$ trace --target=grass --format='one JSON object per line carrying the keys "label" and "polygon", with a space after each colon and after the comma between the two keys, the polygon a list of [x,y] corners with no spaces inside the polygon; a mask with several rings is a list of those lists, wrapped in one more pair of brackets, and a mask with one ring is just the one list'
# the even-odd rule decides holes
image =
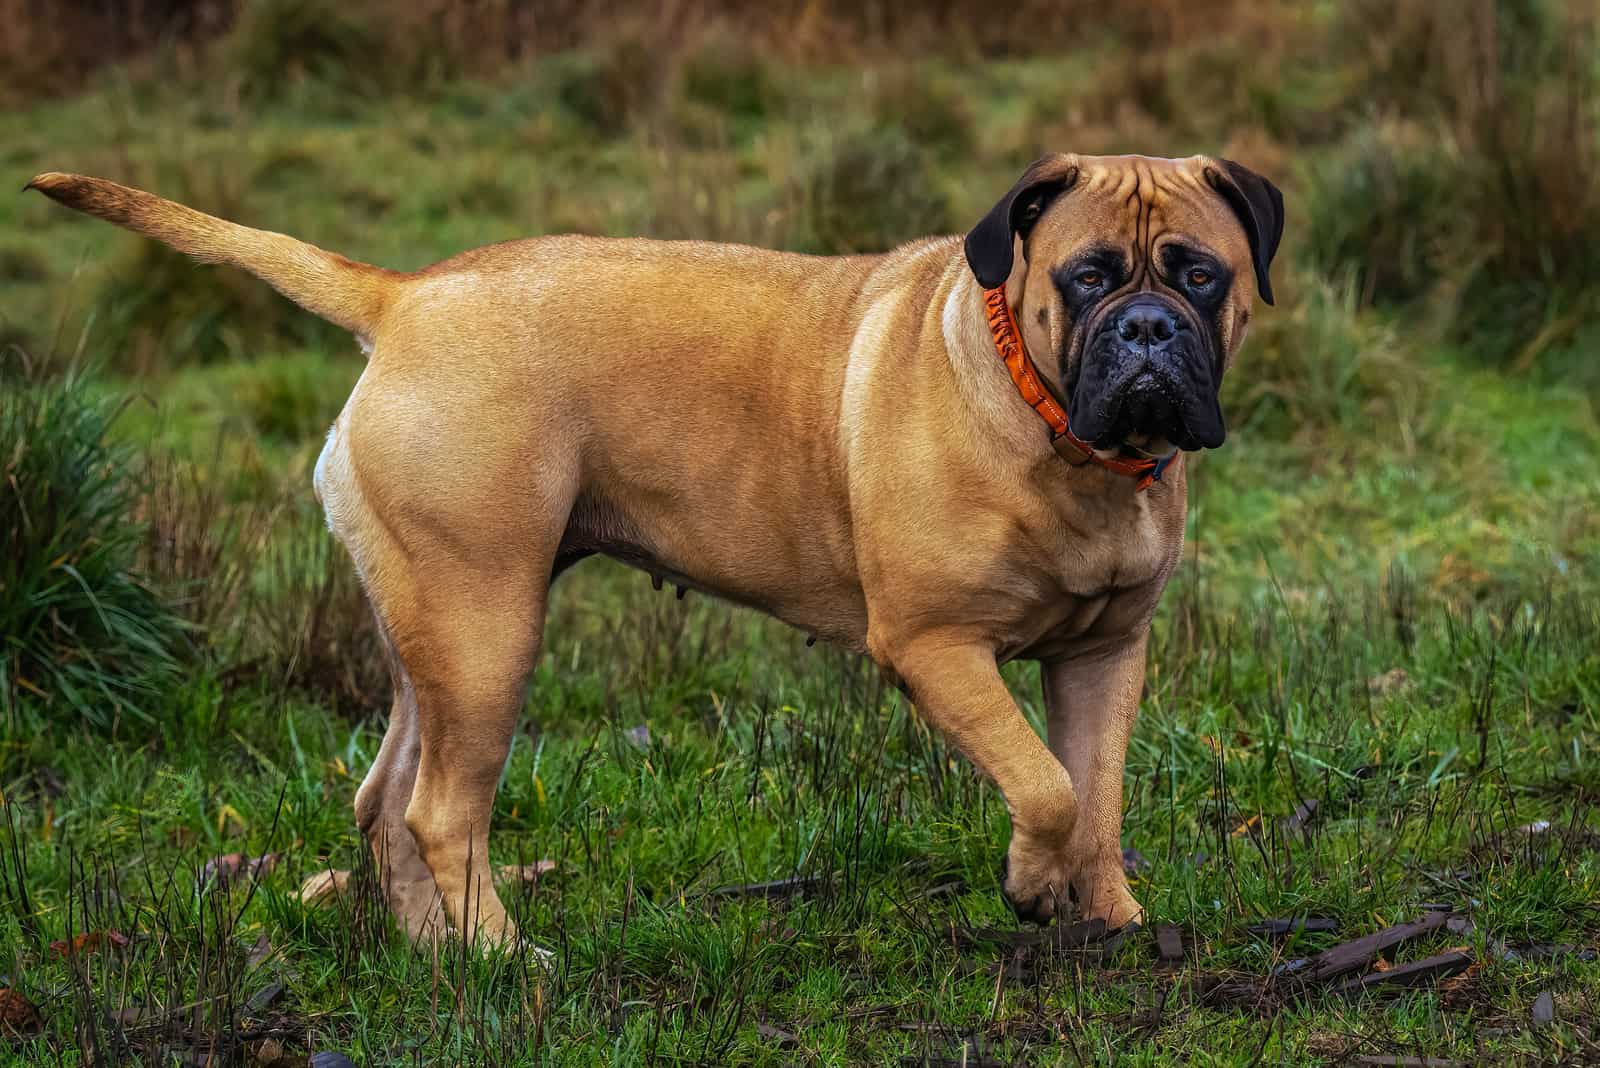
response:
{"label": "grass", "polygon": [[[544,657],[497,801],[494,863],[556,865],[507,897],[553,961],[412,953],[382,918],[349,805],[380,740],[386,693],[360,594],[309,500],[310,470],[325,428],[363,368],[355,348],[247,279],[164,259],[137,240],[29,197],[0,197],[0,333],[35,356],[37,383],[5,364],[5,408],[74,388],[102,455],[125,458],[111,520],[88,539],[191,635],[133,720],[108,703],[11,699],[0,729],[0,981],[41,1013],[0,1040],[0,1063],[48,1064],[301,1063],[311,1050],[342,1050],[360,1064],[906,1063],[1349,1063],[1360,1056],[1437,1056],[1462,1062],[1596,1063],[1600,865],[1594,804],[1600,791],[1600,432],[1588,269],[1590,189],[1557,185],[1498,214],[1481,166],[1522,106],[1561,116],[1542,81],[1474,111],[1451,71],[1467,47],[1418,4],[1378,43],[1321,9],[1227,7],[1236,34],[1221,45],[1112,28],[1076,50],[959,59],[890,57],[866,67],[753,61],[730,24],[658,49],[649,22],[485,79],[459,76],[447,54],[413,84],[361,50],[395,32],[362,15],[323,23],[312,0],[277,0],[183,66],[241,62],[250,78],[215,93],[125,68],[102,70],[86,91],[0,112],[0,165],[20,182],[42,168],[112,174],[391,267],[415,267],[478,243],[549,231],[712,237],[826,251],[868,249],[977,218],[1041,148],[1233,152],[1283,180],[1292,214],[1274,309],[1259,309],[1225,396],[1229,445],[1193,461],[1188,551],[1157,621],[1147,690],[1128,763],[1126,843],[1145,858],[1133,881],[1150,925],[1108,952],[1014,951],[968,932],[1015,926],[997,891],[1005,806],[866,666],[741,611],[652,592],[645,578],[593,560],[558,584]],[[1321,990],[1238,1000],[1214,987],[1414,915],[1432,903],[1469,915],[1474,927],[1394,950],[1398,962],[1467,942],[1480,963],[1465,976],[1401,995],[1350,999]],[[1572,76],[1533,4],[1504,27],[1506,77]],[[324,909],[298,902],[300,880],[326,867],[353,869],[353,892]],[[1564,274],[1556,288],[1499,239],[1520,218]],[[1275,941],[1247,929],[1266,916],[1335,918],[1341,930]],[[224,886],[205,866],[228,855],[277,855],[271,871]],[[1152,928],[1182,926],[1185,963],[1158,965]],[[717,889],[792,877],[806,892],[767,900]],[[1013,664],[1006,678],[1038,724],[1037,670]],[[54,473],[19,480],[28,492],[94,480]],[[62,377],[79,339],[101,370]],[[40,540],[17,539],[15,559],[53,561]],[[101,943],[67,956],[51,945],[93,931]],[[1571,125],[1521,146],[1537,161]],[[1285,822],[1308,799],[1318,816],[1302,830]],[[1535,1023],[1534,1002],[1548,991],[1555,1021]],[[291,45],[305,60],[272,79]],[[1475,233],[1486,258],[1460,260]]]}
{"label": "grass", "polygon": [[[11,766],[33,768],[36,782],[11,783],[10,875],[26,874],[32,909],[5,918],[25,993],[54,1011],[53,1042],[70,1047],[75,983],[143,1006],[149,1018],[222,990],[238,1004],[275,980],[290,991],[262,1017],[307,1047],[344,1049],[360,1063],[705,1060],[715,1063],[872,1063],[977,1044],[994,1057],[1056,1063],[1179,1053],[1228,1064],[1230,1047],[1292,1061],[1353,1051],[1554,1058],[1586,1051],[1599,966],[1572,958],[1492,964],[1452,989],[1362,1005],[1324,994],[1251,1012],[1202,1005],[1189,986],[1196,973],[1254,973],[1335,940],[1311,935],[1283,947],[1243,930],[1263,916],[1331,915],[1353,936],[1442,900],[1473,916],[1475,945],[1594,941],[1600,869],[1590,830],[1599,778],[1594,601],[1568,595],[1462,615],[1409,612],[1395,592],[1304,610],[1268,609],[1250,626],[1215,616],[1193,590],[1180,591],[1158,631],[1149,696],[1130,758],[1127,842],[1151,862],[1135,883],[1153,922],[1181,924],[1193,943],[1185,970],[1153,971],[1149,937],[1134,938],[1102,962],[1063,955],[1020,982],[997,982],[1006,952],[963,945],[960,930],[1010,924],[995,883],[1004,807],[947,748],[857,666],[754,621],[727,628],[723,609],[646,593],[633,579],[603,573],[565,588],[537,689],[538,732],[518,737],[499,800],[496,862],[554,859],[556,870],[516,900],[526,928],[559,954],[552,974],[531,967],[530,958],[434,962],[340,910],[306,911],[292,896],[303,874],[359,861],[346,806],[378,735],[291,695],[222,693],[199,681],[160,736],[141,748],[12,744]],[[193,890],[204,860],[234,852],[283,854],[281,866],[257,888]],[[74,930],[141,932],[129,948],[89,957],[86,980],[42,947]],[[718,899],[713,888],[796,875],[820,878],[814,894],[788,904]],[[1556,993],[1563,1023],[1546,1031],[1528,1027],[1528,1005],[1545,988]],[[1319,800],[1321,819],[1301,836],[1278,823],[1304,797]],[[1031,670],[1012,670],[1017,691],[1037,718]],[[275,956],[247,972],[241,961],[264,935]],[[627,629],[617,657],[585,632]],[[1407,681],[1380,696],[1368,681],[1397,667]],[[1267,817],[1260,840],[1232,831],[1255,814]],[[189,1026],[182,1033],[227,1035],[223,1020]],[[797,1050],[761,1032],[761,1023],[799,1037]],[[1558,830],[1532,837],[1515,829],[1540,818]],[[625,729],[648,726],[642,747]]]}

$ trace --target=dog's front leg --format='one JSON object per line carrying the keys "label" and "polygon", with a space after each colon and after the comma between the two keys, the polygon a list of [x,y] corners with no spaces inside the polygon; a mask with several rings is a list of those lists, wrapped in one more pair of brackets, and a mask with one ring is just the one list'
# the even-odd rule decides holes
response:
{"label": "dog's front leg", "polygon": [[1010,812],[1013,827],[1002,890],[1020,917],[1047,924],[1067,903],[1070,873],[1067,850],[1075,822],[1076,803],[1072,780],[1021,713],[1000,676],[992,648],[942,637],[912,642],[886,659],[904,683],[920,713],[947,737],[1000,789]]}
{"label": "dog's front leg", "polygon": [[1148,629],[1107,649],[1043,665],[1043,689],[1048,712],[1049,747],[1067,768],[1079,792],[1079,812],[1068,849],[1073,869],[1072,886],[1084,917],[1104,919],[1112,930],[1140,920],[1143,911],[1128,889],[1122,858],[1121,836],[1124,762],[1144,682]]}

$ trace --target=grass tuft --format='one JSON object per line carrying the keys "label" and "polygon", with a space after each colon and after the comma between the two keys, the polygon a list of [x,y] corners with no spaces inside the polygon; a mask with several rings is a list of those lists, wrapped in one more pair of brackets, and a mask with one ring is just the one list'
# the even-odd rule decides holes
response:
{"label": "grass tuft", "polygon": [[787,194],[792,206],[788,247],[821,254],[882,252],[908,240],[947,231],[951,224],[947,196],[939,181],[933,155],[895,126],[858,126],[836,133],[815,131],[800,164],[791,178]]}
{"label": "grass tuft", "polygon": [[140,490],[134,449],[110,439],[119,404],[97,394],[81,367],[47,381],[34,380],[13,361],[2,370],[7,379],[0,391],[0,636],[0,705],[13,722],[23,706],[39,708],[47,718],[110,729],[127,717],[144,718],[177,671],[185,630],[182,618],[135,569],[144,533],[133,514]]}

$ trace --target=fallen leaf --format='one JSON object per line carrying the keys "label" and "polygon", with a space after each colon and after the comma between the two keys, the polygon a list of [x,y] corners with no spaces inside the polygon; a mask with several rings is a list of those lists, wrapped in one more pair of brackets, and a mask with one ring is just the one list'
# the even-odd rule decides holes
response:
{"label": "fallen leaf", "polygon": [[1549,991],[1544,991],[1538,995],[1532,1007],[1532,1017],[1535,1024],[1541,1026],[1551,1024],[1555,1018],[1555,1004],[1553,996]]}
{"label": "fallen leaf", "polygon": [[1247,835],[1254,835],[1258,833],[1261,827],[1262,820],[1260,815],[1255,815],[1250,817],[1234,829],[1231,833],[1231,837],[1238,838]]}
{"label": "fallen leaf", "polygon": [[27,1037],[38,1033],[43,1027],[43,1019],[39,1009],[21,993],[9,987],[0,987],[0,1034],[4,1034]]}
{"label": "fallen leaf", "polygon": [[254,1044],[248,1049],[253,1060],[260,1064],[268,1066],[275,1066],[285,1058],[285,1052],[282,1042],[276,1038],[268,1037]]}
{"label": "fallen leaf", "polygon": [[555,869],[556,864],[553,860],[543,859],[533,863],[524,865],[503,865],[498,870],[499,879],[503,882],[521,882],[527,884],[536,884],[541,876]]}
{"label": "fallen leaf", "polygon": [[212,859],[202,869],[197,878],[197,890],[202,891],[214,883],[220,888],[225,888],[238,879],[255,879],[264,877],[275,868],[280,856],[274,852],[251,858],[242,853],[232,853]]}
{"label": "fallen leaf", "polygon": [[115,948],[120,948],[129,944],[130,940],[127,936],[115,930],[108,929],[82,933],[69,940],[58,940],[51,943],[49,948],[63,958],[78,954],[95,951],[105,945]]}
{"label": "fallen leaf", "polygon": [[299,894],[300,902],[306,906],[316,906],[337,895],[342,895],[346,890],[350,877],[349,870],[335,870],[329,869],[314,874],[303,881]]}

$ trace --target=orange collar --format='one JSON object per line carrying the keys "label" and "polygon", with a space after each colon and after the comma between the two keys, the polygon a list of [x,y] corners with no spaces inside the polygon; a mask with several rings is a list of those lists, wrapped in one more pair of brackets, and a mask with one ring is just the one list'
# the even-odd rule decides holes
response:
{"label": "orange collar", "polygon": [[1167,466],[1182,455],[1178,451],[1160,460],[1149,458],[1129,459],[1099,456],[1091,445],[1072,434],[1065,410],[1045,386],[1027,352],[1005,293],[1003,284],[983,291],[986,315],[997,352],[1003,360],[1020,395],[1050,427],[1052,444],[1058,454],[1073,467],[1091,463],[1118,474],[1138,479],[1137,490],[1142,491],[1161,478]]}

